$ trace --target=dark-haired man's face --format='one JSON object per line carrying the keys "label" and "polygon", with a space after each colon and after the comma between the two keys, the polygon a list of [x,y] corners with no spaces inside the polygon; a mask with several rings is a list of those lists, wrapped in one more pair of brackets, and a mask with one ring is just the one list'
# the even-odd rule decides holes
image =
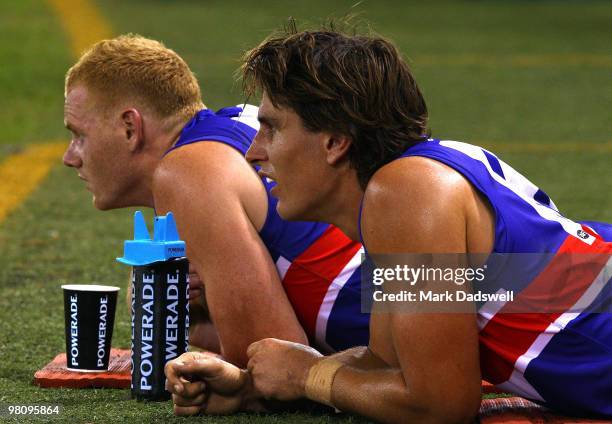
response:
{"label": "dark-haired man's face", "polygon": [[275,181],[276,185],[271,191],[272,196],[278,198],[277,211],[285,220],[318,220],[326,198],[333,190],[333,180],[326,162],[323,146],[327,135],[321,132],[313,132],[306,129],[300,117],[292,109],[284,107],[275,107],[264,92],[258,115],[260,128],[246,156],[247,160],[261,166],[260,175]]}

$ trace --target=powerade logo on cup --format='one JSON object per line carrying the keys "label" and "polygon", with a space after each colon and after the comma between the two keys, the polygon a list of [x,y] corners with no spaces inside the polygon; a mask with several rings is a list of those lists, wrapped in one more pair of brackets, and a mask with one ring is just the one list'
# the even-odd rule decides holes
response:
{"label": "powerade logo on cup", "polygon": [[77,304],[78,296],[75,294],[69,296],[70,302],[70,349],[68,349],[70,358],[67,362],[70,366],[77,367],[79,366],[78,361],[79,354],[78,347],[78,328],[77,313],[78,309]]}
{"label": "powerade logo on cup", "polygon": [[65,317],[67,369],[83,372],[90,371],[104,371],[108,369],[116,303],[118,287],[97,285],[63,285]]}
{"label": "powerade logo on cup", "polygon": [[106,330],[107,323],[108,301],[108,296],[104,296],[100,298],[99,318],[98,339],[97,361],[97,365],[101,367],[103,366],[105,354],[105,348],[107,331]]}
{"label": "powerade logo on cup", "polygon": [[124,248],[124,257],[117,259],[121,262],[132,265],[132,378],[131,382],[132,396],[140,400],[166,400],[171,396],[165,389],[164,367],[167,361],[174,359],[186,351],[188,346],[189,308],[188,297],[188,262],[185,257],[185,243],[179,239],[172,213],[164,217],[156,217],[154,224],[154,237],[151,241],[142,213],[137,211],[134,218],[134,240],[126,240]]}

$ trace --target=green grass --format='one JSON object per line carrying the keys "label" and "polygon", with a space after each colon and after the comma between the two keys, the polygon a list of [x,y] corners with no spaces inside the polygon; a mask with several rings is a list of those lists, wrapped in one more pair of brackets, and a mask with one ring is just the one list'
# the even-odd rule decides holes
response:
{"label": "green grass", "polygon": [[[501,149],[500,156],[548,192],[563,212],[573,218],[612,221],[612,178],[610,174],[611,154],[589,151],[589,145],[611,141],[612,73],[612,4],[594,1],[503,1],[365,2],[351,10],[354,1],[311,1],[289,6],[282,2],[265,0],[254,3],[186,0],[180,1],[108,0],[97,3],[117,33],[134,32],[160,39],[185,57],[199,77],[207,105],[216,108],[243,101],[239,86],[232,77],[243,51],[254,45],[291,15],[301,20],[315,22],[331,14],[339,16],[350,10],[357,11],[379,32],[395,40],[410,61],[430,106],[433,135],[470,142],[510,145],[525,143],[589,143],[581,153],[508,153]],[[37,191],[0,226],[0,404],[58,403],[64,407],[60,419],[66,422],[161,421],[185,421],[172,416],[169,402],[146,404],[130,400],[128,390],[62,390],[40,389],[31,384],[34,372],[64,349],[61,283],[106,283],[126,287],[128,270],[113,260],[122,253],[122,240],[131,236],[131,210],[100,213],[91,206],[91,198],[73,172],[58,164]],[[0,161],[23,145],[65,135],[62,123],[63,74],[72,61],[65,35],[43,1],[0,2]],[[202,422],[355,422],[360,420],[307,414],[281,414],[269,416],[201,417]],[[129,347],[129,319],[125,302],[119,301],[113,346]],[[523,66],[515,58],[522,57],[578,57],[577,64],[561,59],[557,63]],[[583,59],[587,54],[603,60],[594,64]]]}
{"label": "green grass", "polygon": [[62,124],[63,104],[63,77],[71,60],[66,43],[66,38],[54,17],[41,0],[0,1],[0,93],[2,98],[0,102],[0,149],[4,145],[40,142],[53,138],[65,136],[65,131]]}

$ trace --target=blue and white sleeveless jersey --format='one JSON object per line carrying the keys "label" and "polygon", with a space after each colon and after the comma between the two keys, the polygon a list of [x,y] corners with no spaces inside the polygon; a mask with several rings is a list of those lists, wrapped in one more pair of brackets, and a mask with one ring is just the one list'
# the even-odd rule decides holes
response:
{"label": "blue and white sleeveless jersey", "polygon": [[[270,195],[270,189],[276,184],[262,179],[268,198],[268,209],[266,221],[259,234],[275,262],[285,290],[300,322],[313,345],[323,351],[330,352],[367,344],[369,337],[369,314],[361,313],[360,281],[361,275],[360,266],[363,249],[360,244],[352,241],[337,228],[328,224],[308,222],[290,222],[282,220],[276,210],[277,200]],[[178,141],[167,153],[189,144],[203,142],[220,142],[232,147],[244,155],[248,149],[259,127],[257,119],[257,107],[250,105],[240,105],[222,109],[216,112],[206,109],[199,112],[184,126]]]}
{"label": "blue and white sleeveless jersey", "polygon": [[[593,414],[612,418],[612,313],[592,313],[594,305],[609,305],[612,300],[612,242],[612,225],[603,223],[579,223],[562,216],[547,194],[489,151],[473,145],[454,141],[427,140],[410,148],[400,157],[420,156],[430,158],[445,164],[459,172],[487,199],[495,215],[495,232],[494,253],[548,253],[552,259],[546,268],[538,270],[522,289],[518,296],[537,290],[538,284],[556,279],[561,275],[572,280],[574,306],[581,305],[580,313],[573,308],[557,313],[509,313],[511,306],[502,302],[488,302],[480,306],[477,317],[480,333],[480,350],[483,378],[503,389],[571,414]],[[564,253],[581,254],[590,258],[585,273],[577,269],[578,265],[554,261]]]}

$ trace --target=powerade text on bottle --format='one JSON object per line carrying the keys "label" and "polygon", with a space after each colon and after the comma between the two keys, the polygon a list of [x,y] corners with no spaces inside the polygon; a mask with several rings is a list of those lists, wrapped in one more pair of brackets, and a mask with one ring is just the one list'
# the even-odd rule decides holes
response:
{"label": "powerade text on bottle", "polygon": [[132,317],[131,360],[132,364],[131,387],[132,397],[141,400],[165,400],[170,398],[170,394],[165,390],[165,380],[164,367],[166,362],[175,358],[187,351],[189,322],[188,262],[185,256],[185,243],[180,240],[172,213],[154,218],[154,238],[150,238],[142,212],[136,211],[134,218],[134,239],[124,241],[124,256],[116,260],[132,266],[132,288],[131,297]]}

